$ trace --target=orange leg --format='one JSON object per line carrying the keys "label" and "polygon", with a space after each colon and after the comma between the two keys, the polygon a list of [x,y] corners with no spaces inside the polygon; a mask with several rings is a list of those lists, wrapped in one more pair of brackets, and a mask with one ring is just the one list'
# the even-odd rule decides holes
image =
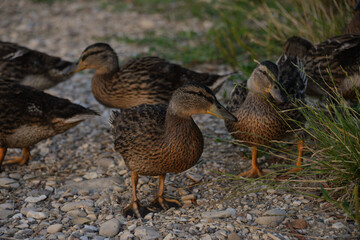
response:
{"label": "orange leg", "polygon": [[303,147],[303,142],[302,140],[298,140],[297,144],[298,152],[298,158],[296,163],[296,167],[295,167],[287,172],[288,173],[294,173],[298,172],[302,170],[301,166],[302,166]]}
{"label": "orange leg", "polygon": [[131,175],[132,191],[132,200],[130,204],[123,210],[123,214],[126,216],[131,215],[129,216],[134,216],[138,218],[141,218],[151,211],[150,210],[146,208],[143,207],[140,203],[137,197],[136,189],[138,181],[138,175],[136,172],[132,171]]}
{"label": "orange leg", "polygon": [[262,176],[262,173],[257,162],[257,148],[258,147],[254,146],[252,148],[252,166],[251,170],[248,171],[240,174],[237,176],[243,176],[251,178],[253,178],[257,176],[260,177]]}
{"label": "orange leg", "polygon": [[22,149],[22,156],[20,157],[11,157],[7,159],[9,160],[4,161],[4,164],[14,164],[23,165],[27,163],[30,158],[31,160],[30,149],[27,147]]}
{"label": "orange leg", "polygon": [[2,148],[4,147],[0,148],[0,173],[1,171],[1,167],[7,151],[7,148]]}
{"label": "orange leg", "polygon": [[157,207],[160,207],[165,210],[170,208],[173,207],[180,207],[182,206],[180,202],[179,201],[175,199],[171,199],[165,198],[163,197],[164,191],[165,175],[160,175],[159,178],[159,189],[155,199],[152,201],[150,205],[153,205]]}

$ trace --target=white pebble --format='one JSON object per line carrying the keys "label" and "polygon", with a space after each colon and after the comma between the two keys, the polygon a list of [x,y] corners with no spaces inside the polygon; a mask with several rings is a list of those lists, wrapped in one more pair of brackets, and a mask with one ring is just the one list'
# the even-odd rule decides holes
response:
{"label": "white pebble", "polygon": [[52,224],[54,225],[50,225],[47,229],[47,232],[51,234],[57,233],[57,232],[61,231],[61,230],[63,226],[62,224]]}
{"label": "white pebble", "polygon": [[42,219],[44,219],[48,217],[48,214],[43,212],[39,212],[30,210],[27,214],[27,216],[26,214],[27,218]]}
{"label": "white pebble", "polygon": [[34,203],[36,203],[46,199],[48,197],[45,195],[39,195],[41,196],[33,197],[27,197],[25,200],[25,202]]}

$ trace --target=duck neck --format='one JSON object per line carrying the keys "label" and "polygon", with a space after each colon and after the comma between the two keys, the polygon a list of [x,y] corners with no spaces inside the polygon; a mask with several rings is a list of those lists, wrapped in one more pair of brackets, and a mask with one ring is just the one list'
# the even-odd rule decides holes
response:
{"label": "duck neck", "polygon": [[189,130],[194,129],[194,126],[197,130],[197,127],[193,120],[191,116],[181,115],[175,112],[171,109],[171,106],[169,106],[166,114],[165,123],[165,128],[167,133],[170,133],[176,131],[175,129],[177,129],[181,128],[182,133],[184,133],[184,134]]}

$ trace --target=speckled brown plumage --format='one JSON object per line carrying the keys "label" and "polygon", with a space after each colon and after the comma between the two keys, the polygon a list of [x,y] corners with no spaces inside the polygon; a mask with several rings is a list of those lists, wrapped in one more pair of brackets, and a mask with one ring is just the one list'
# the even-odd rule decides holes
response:
{"label": "speckled brown plumage", "polygon": [[[248,177],[262,176],[256,161],[257,155],[257,147],[262,146],[269,146],[272,140],[279,140],[283,138],[289,130],[297,126],[297,122],[290,119],[294,119],[301,122],[301,115],[297,109],[295,102],[303,100],[303,94],[298,94],[305,89],[292,89],[299,86],[306,87],[306,82],[300,84],[292,83],[286,78],[292,73],[288,73],[284,70],[291,68],[290,62],[283,63],[279,73],[277,65],[268,61],[263,62],[255,69],[247,82],[237,85],[232,92],[230,100],[228,104],[228,110],[236,116],[238,120],[236,123],[225,121],[228,130],[234,138],[243,143],[253,147],[253,168],[248,172],[241,174],[241,176],[250,176]],[[304,81],[299,76],[293,81]],[[297,96],[302,96],[298,100]],[[280,80],[278,85],[278,79]]]}
{"label": "speckled brown plumage", "polygon": [[108,107],[119,108],[127,108],[143,104],[167,104],[173,91],[189,81],[195,81],[206,85],[216,93],[225,81],[231,74],[224,75],[220,75],[204,73],[199,73],[189,70],[178,65],[157,57],[145,57],[132,59],[120,67],[119,66],[117,55],[113,49],[107,44],[103,43],[96,43],[86,48],[81,55],[78,65],[78,71],[89,68],[96,70],[92,80],[92,90],[95,97],[100,103]]}
{"label": "speckled brown plumage", "polygon": [[[70,101],[47,94],[33,88],[15,83],[11,80],[7,80],[0,78],[0,148],[4,149],[11,148],[22,148],[26,149],[40,141],[63,132],[76,125],[87,118],[97,115],[97,113],[91,110],[70,102]],[[0,168],[3,159],[0,159]],[[26,162],[23,158],[22,165]]]}
{"label": "speckled brown plumage", "polygon": [[[197,83],[188,83],[176,90],[171,99],[169,105],[151,105],[145,104],[128,109],[124,109],[120,112],[114,112],[110,121],[115,140],[115,150],[121,154],[127,166],[132,172],[133,180],[137,179],[137,175],[149,175],[153,176],[157,175],[165,177],[165,173],[178,173],[186,170],[195,165],[202,153],[203,149],[203,137],[199,129],[191,117],[191,115],[203,113],[208,113],[216,115],[229,120],[236,121],[235,117],[226,111],[217,101],[214,94],[204,85]],[[138,210],[138,205],[136,195],[136,182],[133,185],[133,200],[131,206],[132,209],[139,218],[142,214]],[[158,193],[158,200],[162,198],[162,193]],[[166,208],[165,204],[160,206]]]}
{"label": "speckled brown plumage", "polygon": [[58,57],[51,56],[47,54],[18,45],[14,43],[0,41],[0,77],[3,78],[12,80],[21,84],[33,87],[37,89],[42,90],[52,87],[70,78],[74,74],[75,64],[71,62],[63,60]]}
{"label": "speckled brown plumage", "polygon": [[[297,56],[302,63],[305,72],[308,77],[308,85],[306,94],[313,96],[329,96],[334,95],[334,83],[339,92],[345,99],[354,100],[355,96],[355,89],[360,89],[360,77],[359,73],[360,59],[360,35],[341,35],[329,39],[319,44],[315,45],[303,38],[295,36],[288,39],[285,44],[283,56],[286,58],[288,56]],[[327,70],[330,69],[332,80]]]}

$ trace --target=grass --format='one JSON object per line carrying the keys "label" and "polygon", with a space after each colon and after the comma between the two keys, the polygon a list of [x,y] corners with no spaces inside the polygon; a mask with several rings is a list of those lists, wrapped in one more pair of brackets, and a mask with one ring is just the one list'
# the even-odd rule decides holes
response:
{"label": "grass", "polygon": [[174,61],[180,62],[186,66],[190,66],[207,62],[220,62],[221,57],[215,45],[208,42],[205,34],[191,31],[187,32],[183,31],[175,34],[176,35],[170,36],[165,34],[161,35],[150,32],[145,33],[145,36],[141,38],[132,38],[125,36],[117,37],[117,41],[124,42],[130,44],[135,44],[141,46],[148,46],[149,48],[146,55],[155,55]]}
{"label": "grass", "polygon": [[[290,1],[286,0],[274,1],[253,1],[238,0],[234,1],[225,1],[218,7],[222,20],[218,25],[214,31],[213,37],[222,54],[228,63],[235,68],[240,69],[249,75],[248,68],[249,63],[252,70],[255,65],[251,62],[254,59],[261,61],[267,59],[275,61],[282,51],[283,45],[287,38],[296,35],[304,37],[315,43],[322,41],[331,36],[341,34],[342,30],[353,14],[351,7],[344,3],[334,0],[313,1],[309,0],[298,0]],[[248,64],[243,65],[244,60],[248,60]]]}

